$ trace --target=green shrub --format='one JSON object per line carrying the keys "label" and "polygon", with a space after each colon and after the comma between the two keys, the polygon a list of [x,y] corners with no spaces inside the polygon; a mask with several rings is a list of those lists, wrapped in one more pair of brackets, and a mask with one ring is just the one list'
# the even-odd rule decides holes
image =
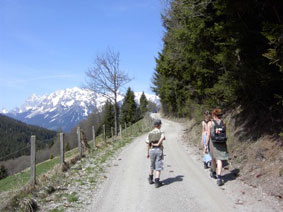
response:
{"label": "green shrub", "polygon": [[1,165],[0,168],[0,179],[6,178],[8,176],[8,172],[5,166],[3,165]]}

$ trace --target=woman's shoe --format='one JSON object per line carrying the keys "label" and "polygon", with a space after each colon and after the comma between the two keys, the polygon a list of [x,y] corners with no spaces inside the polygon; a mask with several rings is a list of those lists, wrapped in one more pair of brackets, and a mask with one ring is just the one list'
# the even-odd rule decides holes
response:
{"label": "woman's shoe", "polygon": [[220,186],[224,185],[224,180],[222,178],[218,178],[217,181],[217,185]]}

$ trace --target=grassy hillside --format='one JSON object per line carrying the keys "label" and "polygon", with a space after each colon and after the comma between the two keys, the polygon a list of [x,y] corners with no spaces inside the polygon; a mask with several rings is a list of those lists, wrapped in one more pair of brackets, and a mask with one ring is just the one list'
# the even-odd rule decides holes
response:
{"label": "grassy hillside", "polygon": [[[73,183],[70,174],[66,174],[62,171],[62,167],[59,164],[59,156],[45,161],[36,165],[37,186],[33,189],[28,185],[30,170],[27,169],[19,173],[1,180],[0,181],[0,211],[22,211],[26,199],[32,198],[37,200],[37,204],[41,205],[46,203],[45,198],[51,194],[45,191],[48,186],[53,186],[54,188],[58,188],[62,186],[64,182],[68,184]],[[76,163],[79,168],[75,168],[68,170],[64,170],[69,173],[78,172],[82,173],[84,169],[88,174],[82,174],[81,177],[76,179],[76,183],[88,182],[91,190],[93,189],[98,181],[97,180],[101,173],[103,174],[104,164],[107,160],[113,156],[115,152],[130,142],[136,137],[150,130],[152,125],[152,119],[143,119],[122,131],[122,138],[118,136],[119,137],[109,138],[105,143],[102,135],[96,137],[96,149],[93,148],[93,141],[89,141],[89,143],[91,150],[84,152],[84,157],[77,162],[78,154],[78,148],[73,149],[65,153],[65,160],[68,167],[73,167]],[[88,161],[93,161],[95,164],[95,168],[89,168],[81,169]],[[57,194],[55,192],[56,198],[55,202],[64,204],[59,189]],[[66,192],[63,189],[62,192]]]}
{"label": "grassy hillside", "polygon": [[47,146],[51,146],[53,143],[56,136],[56,132],[39,127],[34,126],[25,124],[26,123],[21,122],[0,114],[0,147],[1,145],[0,152],[0,160],[6,160],[12,158],[18,157],[25,154],[29,154],[30,150],[29,148],[30,138],[31,135],[35,135],[37,140],[37,148],[43,148]]}

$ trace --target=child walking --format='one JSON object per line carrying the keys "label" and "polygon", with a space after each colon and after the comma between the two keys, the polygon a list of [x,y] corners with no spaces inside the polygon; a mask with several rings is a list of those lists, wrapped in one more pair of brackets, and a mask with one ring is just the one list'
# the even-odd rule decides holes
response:
{"label": "child walking", "polygon": [[204,150],[203,162],[204,166],[205,169],[209,168],[211,161],[212,158],[211,157],[209,152],[209,148],[206,147],[206,140],[208,128],[208,123],[209,123],[211,118],[210,113],[209,111],[205,111],[204,114],[204,120],[200,123],[202,124],[202,128],[201,145],[203,146]]}
{"label": "child walking", "polygon": [[[162,144],[165,139],[164,132],[160,130],[161,126],[161,120],[159,119],[155,119],[154,122],[154,129],[149,133],[146,141],[147,147],[147,158],[150,158],[150,171],[148,179],[150,185],[154,183],[156,188],[160,187],[162,184],[160,181],[160,176],[161,172],[163,169],[163,146]],[[153,174],[155,170],[156,174],[155,180],[153,183]]]}

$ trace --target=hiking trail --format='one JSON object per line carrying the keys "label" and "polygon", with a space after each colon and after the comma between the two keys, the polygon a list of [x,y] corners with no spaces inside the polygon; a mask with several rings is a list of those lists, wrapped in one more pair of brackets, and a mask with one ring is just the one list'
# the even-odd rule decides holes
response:
{"label": "hiking trail", "polygon": [[[203,169],[202,164],[193,153],[194,151],[184,144],[182,135],[185,128],[183,124],[164,119],[162,119],[162,129],[165,133],[166,139],[164,142],[164,169],[161,174],[161,181],[165,184],[161,187],[156,189],[153,185],[149,185],[147,180],[149,167],[149,159],[146,158],[146,148],[145,141],[147,134],[143,135],[137,138],[120,152],[112,162],[112,166],[106,173],[107,179],[100,184],[93,195],[93,199],[91,204],[85,211],[113,212],[140,211],[152,211],[156,212],[173,211],[215,211],[219,212],[224,211],[277,211],[278,206],[273,205],[272,202],[264,201],[260,200],[255,190],[250,192],[254,195],[249,195],[249,188],[241,188],[245,186],[235,180],[226,182],[224,186],[218,187],[215,180],[209,177],[209,171]],[[154,114],[155,117],[159,117],[159,114]]]}

